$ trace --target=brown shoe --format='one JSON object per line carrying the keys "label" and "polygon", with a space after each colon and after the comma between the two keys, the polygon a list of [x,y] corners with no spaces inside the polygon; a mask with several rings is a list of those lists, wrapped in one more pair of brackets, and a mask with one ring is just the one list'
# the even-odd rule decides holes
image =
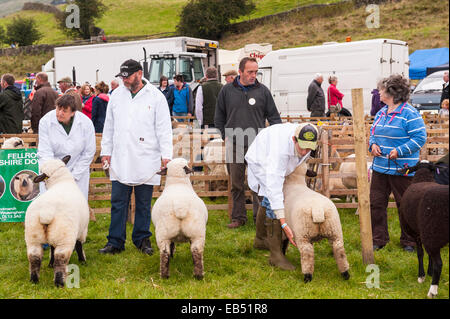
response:
{"label": "brown shoe", "polygon": [[242,226],[246,224],[245,223],[244,221],[237,220],[233,220],[232,223],[228,224],[227,227],[231,229],[237,228]]}

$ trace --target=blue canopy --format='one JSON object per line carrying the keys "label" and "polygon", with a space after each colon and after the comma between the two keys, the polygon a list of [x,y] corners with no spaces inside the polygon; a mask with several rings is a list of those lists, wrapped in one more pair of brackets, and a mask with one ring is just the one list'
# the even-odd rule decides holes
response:
{"label": "blue canopy", "polygon": [[449,48],[438,48],[434,49],[415,50],[409,57],[410,62],[409,75],[409,79],[423,79],[427,74],[427,68],[439,66],[443,64],[449,63]]}

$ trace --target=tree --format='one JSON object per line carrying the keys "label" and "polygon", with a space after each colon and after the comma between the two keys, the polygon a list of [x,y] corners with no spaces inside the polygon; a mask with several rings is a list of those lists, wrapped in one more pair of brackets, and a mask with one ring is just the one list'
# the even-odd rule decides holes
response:
{"label": "tree", "polygon": [[20,46],[26,46],[31,45],[42,38],[42,35],[39,31],[33,18],[27,18],[17,17],[19,18],[14,18],[12,22],[6,26],[6,34],[4,42],[9,44],[16,43]]}
{"label": "tree", "polygon": [[228,30],[231,24],[230,20],[250,13],[256,8],[252,0],[190,0],[188,4],[183,8],[180,17],[180,21],[177,27],[177,32],[182,35],[197,37],[205,37],[209,39],[219,39],[224,32]]}
{"label": "tree", "polygon": [[96,35],[95,33],[99,28],[95,27],[95,22],[103,16],[107,9],[107,7],[103,4],[101,0],[74,0],[67,6],[65,11],[58,18],[59,21],[58,26],[64,33],[73,38],[77,38],[90,39],[91,35]]}

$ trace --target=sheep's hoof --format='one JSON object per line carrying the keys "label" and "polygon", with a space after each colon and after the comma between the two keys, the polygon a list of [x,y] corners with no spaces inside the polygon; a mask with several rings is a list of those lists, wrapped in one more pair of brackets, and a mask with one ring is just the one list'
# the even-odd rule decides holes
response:
{"label": "sheep's hoof", "polygon": [[311,281],[312,281],[312,274],[305,274],[304,277],[304,282],[307,283]]}
{"label": "sheep's hoof", "polygon": [[62,272],[57,272],[55,275],[55,281],[54,279],[55,286],[59,288],[63,288],[64,287],[64,283],[63,274]]}
{"label": "sheep's hoof", "polygon": [[169,278],[169,274],[160,274],[161,278],[164,279],[168,279]]}
{"label": "sheep's hoof", "polygon": [[344,279],[344,280],[348,280],[350,277],[350,275],[348,271],[346,271],[342,273],[341,274]]}
{"label": "sheep's hoof", "polygon": [[38,274],[34,273],[32,273],[30,277],[30,281],[35,284],[37,284],[39,282],[39,278]]}
{"label": "sheep's hoof", "polygon": [[421,277],[418,277],[418,283],[422,284],[425,280],[425,276]]}
{"label": "sheep's hoof", "polygon": [[436,297],[438,293],[438,285],[431,285],[429,291],[427,295],[427,297],[431,299],[432,298]]}
{"label": "sheep's hoof", "polygon": [[201,280],[205,277],[202,275],[194,275],[194,278],[198,280]]}

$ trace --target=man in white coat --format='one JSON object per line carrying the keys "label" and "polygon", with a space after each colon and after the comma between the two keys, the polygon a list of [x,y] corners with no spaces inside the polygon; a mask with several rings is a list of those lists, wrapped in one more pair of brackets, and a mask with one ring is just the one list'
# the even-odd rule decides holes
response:
{"label": "man in white coat", "polygon": [[171,121],[167,101],[163,94],[155,87],[142,78],[142,68],[139,62],[132,60],[127,60],[120,66],[120,72],[117,76],[121,77],[124,85],[118,87],[112,94],[108,104],[101,144],[101,152],[103,167],[109,167],[110,178],[112,182],[111,203],[111,221],[109,229],[108,241],[105,247],[99,253],[114,254],[125,250],[126,230],[126,223],[131,193],[134,187],[136,205],[135,216],[132,238],[134,245],[142,252],[151,255],[153,251],[150,242],[151,202],[154,185],[160,185],[160,175],[156,174],[161,168],[166,166],[171,159],[173,150]]}
{"label": "man in white coat", "polygon": [[[90,166],[96,151],[96,142],[94,126],[91,120],[81,112],[77,111],[75,99],[73,96],[67,94],[58,98],[55,103],[57,108],[49,112],[42,117],[39,123],[38,149],[37,153],[40,165],[50,159],[56,158],[61,159],[67,155],[71,156],[70,160],[67,165],[82,193],[88,199],[90,173]],[[45,186],[43,182],[40,185],[40,191],[45,192]]]}
{"label": "man in white coat", "polygon": [[246,153],[245,158],[248,164],[248,184],[251,190],[263,197],[257,216],[254,247],[258,249],[270,249],[270,264],[286,270],[296,269],[284,256],[287,241],[283,239],[283,230],[286,237],[294,246],[293,233],[285,219],[284,210],[283,184],[286,176],[293,172],[295,168],[309,158],[311,150],[315,150],[317,145],[318,131],[314,125],[307,123],[298,124],[286,123],[282,124],[275,124],[260,131]]}

